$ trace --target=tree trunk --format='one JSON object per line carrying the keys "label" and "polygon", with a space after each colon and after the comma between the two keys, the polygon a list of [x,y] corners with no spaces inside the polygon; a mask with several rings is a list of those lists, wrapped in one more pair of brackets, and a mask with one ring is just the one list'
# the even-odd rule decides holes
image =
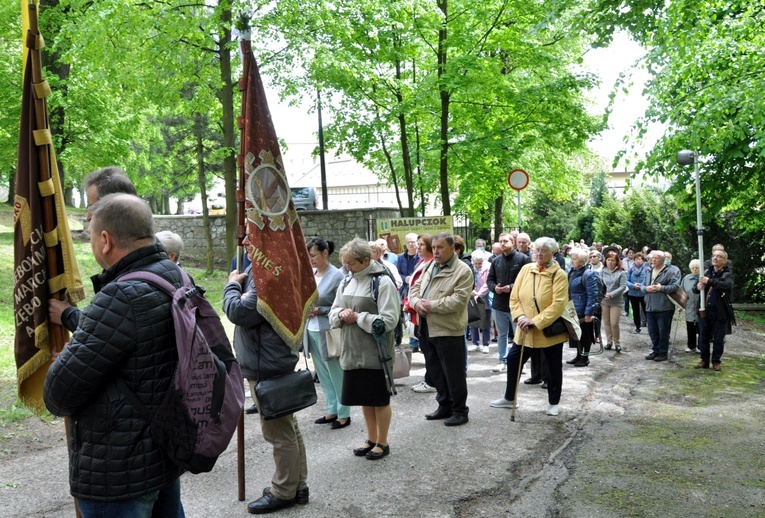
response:
{"label": "tree trunk", "polygon": [[[204,161],[204,150],[202,134],[203,133],[202,124],[202,116],[197,115],[195,128],[197,143],[197,156],[198,182],[202,201],[207,199],[206,183]],[[203,223],[206,246],[206,274],[210,276],[213,272],[213,242],[211,229],[209,219],[209,213],[207,203],[203,201]],[[226,212],[237,213],[232,210]]]}
{"label": "tree trunk", "polygon": [[237,224],[236,193],[238,184],[237,177],[237,166],[235,146],[236,142],[233,95],[234,86],[231,77],[231,51],[228,45],[231,41],[232,14],[230,4],[225,0],[221,2],[220,37],[218,44],[222,87],[219,96],[222,106],[223,146],[230,151],[223,160],[226,202],[226,255],[228,259],[234,256],[236,249],[235,233]]}
{"label": "tree trunk", "polygon": [[497,241],[499,234],[503,232],[502,212],[504,200],[504,194],[500,194],[495,200],[494,209],[494,229],[495,229],[493,242]]}
{"label": "tree trunk", "polygon": [[438,6],[443,15],[443,19],[440,31],[439,29],[437,58],[440,98],[441,102],[440,129],[440,152],[439,173],[443,213],[445,215],[451,215],[450,198],[450,192],[448,182],[449,118],[449,113],[450,93],[446,88],[443,79],[447,62],[447,0],[438,0]]}

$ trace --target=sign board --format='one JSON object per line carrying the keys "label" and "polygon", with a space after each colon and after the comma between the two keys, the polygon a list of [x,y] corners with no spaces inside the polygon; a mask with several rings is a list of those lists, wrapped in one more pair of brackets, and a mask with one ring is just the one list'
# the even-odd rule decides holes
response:
{"label": "sign board", "polygon": [[453,233],[453,220],[452,216],[430,216],[426,217],[377,219],[377,232],[378,238],[386,239],[389,250],[397,254],[401,253],[406,250],[405,243],[405,237],[407,233],[426,234],[434,235],[443,232]]}
{"label": "sign board", "polygon": [[508,185],[515,190],[519,191],[524,189],[528,186],[529,180],[529,175],[525,170],[521,169],[513,169],[508,176]]}

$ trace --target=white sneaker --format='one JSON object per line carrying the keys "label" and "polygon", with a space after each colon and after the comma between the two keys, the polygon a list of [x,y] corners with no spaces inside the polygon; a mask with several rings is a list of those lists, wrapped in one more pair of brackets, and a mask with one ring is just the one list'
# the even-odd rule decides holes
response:
{"label": "white sneaker", "polygon": [[504,363],[498,363],[498,364],[494,369],[493,367],[492,372],[498,373],[505,372],[507,369],[507,365]]}
{"label": "white sneaker", "polygon": [[479,346],[477,345],[468,345],[467,348],[467,352],[475,352],[479,350]]}
{"label": "white sneaker", "polygon": [[491,402],[490,403],[490,407],[499,408],[508,408],[512,409],[514,405],[514,401],[511,401],[507,400],[503,397],[498,399]]}
{"label": "white sneaker", "polygon": [[485,345],[481,347],[481,353],[484,354],[488,354],[489,352],[489,346]]}
{"label": "white sneaker", "polygon": [[697,349],[693,349],[686,347],[685,352],[688,353],[698,353],[698,351]]}
{"label": "white sneaker", "polygon": [[437,392],[436,388],[429,385],[423,381],[419,384],[412,387],[412,390],[417,393],[432,393]]}
{"label": "white sneaker", "polygon": [[558,405],[549,405],[546,414],[550,416],[558,416],[559,414],[559,409]]}

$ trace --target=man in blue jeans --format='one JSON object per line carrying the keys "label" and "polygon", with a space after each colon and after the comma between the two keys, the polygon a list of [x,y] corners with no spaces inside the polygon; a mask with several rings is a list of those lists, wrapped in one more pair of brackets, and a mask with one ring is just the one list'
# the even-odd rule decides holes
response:
{"label": "man in blue jeans", "polygon": [[511,327],[512,319],[509,305],[510,295],[513,286],[522,266],[530,262],[530,258],[526,255],[515,249],[513,237],[508,233],[503,233],[497,238],[503,253],[492,261],[487,280],[489,292],[494,294],[492,304],[492,308],[497,329],[498,359],[499,363],[492,371],[497,372],[506,372],[507,364],[508,337]]}
{"label": "man in blue jeans", "polygon": [[671,327],[675,307],[667,294],[677,292],[680,286],[681,278],[680,270],[675,266],[665,264],[665,253],[659,250],[655,250],[648,255],[651,266],[647,274],[645,284],[640,286],[641,292],[645,293],[646,312],[648,332],[652,342],[652,352],[645,357],[648,360],[659,362],[667,360]]}

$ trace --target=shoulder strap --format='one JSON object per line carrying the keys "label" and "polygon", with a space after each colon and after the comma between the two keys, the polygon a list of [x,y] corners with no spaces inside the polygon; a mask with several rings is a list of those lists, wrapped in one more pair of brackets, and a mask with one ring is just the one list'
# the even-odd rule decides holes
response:
{"label": "shoulder strap", "polygon": [[154,273],[146,271],[133,271],[117,278],[116,281],[139,280],[151,283],[160,288],[165,292],[172,297],[174,294],[177,288],[160,276]]}

